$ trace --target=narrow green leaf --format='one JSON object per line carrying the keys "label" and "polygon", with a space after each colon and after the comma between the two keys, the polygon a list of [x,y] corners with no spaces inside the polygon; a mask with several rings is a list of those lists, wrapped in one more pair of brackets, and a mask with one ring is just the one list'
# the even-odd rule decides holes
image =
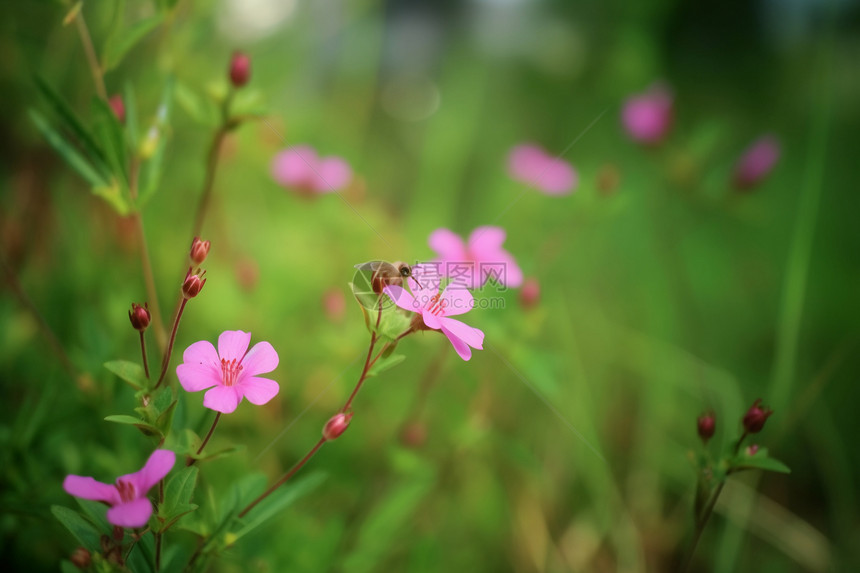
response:
{"label": "narrow green leaf", "polygon": [[125,108],[125,124],[129,147],[132,150],[136,150],[139,144],[138,138],[139,134],[137,111],[137,106],[135,93],[131,84],[127,82],[124,87],[123,94],[123,100]]}
{"label": "narrow green leaf", "polygon": [[103,61],[103,68],[105,72],[112,70],[118,65],[130,50],[163,21],[164,15],[160,13],[144,19],[136,23],[127,29],[121,34],[113,38],[104,46]]}
{"label": "narrow green leaf", "polygon": [[93,525],[78,513],[68,508],[62,506],[52,505],[51,510],[52,514],[68,529],[79,543],[87,549],[94,552],[100,550],[100,534]]}
{"label": "narrow green leaf", "polygon": [[298,499],[319,486],[325,478],[324,474],[318,472],[309,475],[291,484],[286,484],[269,496],[248,513],[244,519],[245,525],[233,534],[233,539],[237,540],[255,529],[276,515]]}
{"label": "narrow green leaf", "polygon": [[138,150],[138,155],[144,160],[140,172],[138,208],[142,208],[154,194],[160,184],[169,131],[175,80],[170,75],[165,83],[155,120],[147,132],[143,137]]}
{"label": "narrow green leaf", "polygon": [[31,108],[28,112],[33,122],[48,142],[73,169],[94,187],[98,187],[107,186],[108,184],[102,177],[79,152],[51,127],[42,115]]}
{"label": "narrow green leaf", "polygon": [[146,377],[145,372],[142,366],[133,362],[122,360],[104,362],[105,368],[115,374],[121,379],[137,390],[140,390],[148,386],[148,381]]}
{"label": "narrow green leaf", "polygon": [[59,118],[61,123],[80,144],[89,161],[100,174],[102,179],[106,180],[109,173],[104,152],[100,149],[92,134],[66,101],[41,77],[37,75],[35,81],[39,92]]}
{"label": "narrow green leaf", "polygon": [[136,426],[139,429],[147,436],[162,436],[163,434],[159,428],[140,419],[127,415],[111,415],[104,418],[104,420],[116,423]]}
{"label": "narrow green leaf", "polygon": [[766,447],[759,447],[755,454],[750,455],[745,451],[731,460],[730,465],[732,471],[738,471],[748,469],[758,469],[780,473],[791,473],[790,468],[782,462],[770,457]]}
{"label": "narrow green leaf", "polygon": [[214,101],[210,98],[203,96],[183,82],[177,82],[175,88],[175,97],[178,104],[189,116],[194,121],[202,125],[212,127],[217,125],[221,119],[219,110]]}
{"label": "narrow green leaf", "polygon": [[120,182],[123,190],[128,190],[128,171],[126,147],[122,126],[108,103],[100,98],[94,97],[92,101],[93,115],[95,123],[94,130],[96,137],[105,153],[113,174]]}
{"label": "narrow green leaf", "polygon": [[380,358],[371,368],[368,374],[368,377],[377,375],[399,364],[405,360],[406,356],[402,354],[395,354],[390,356],[386,359]]}

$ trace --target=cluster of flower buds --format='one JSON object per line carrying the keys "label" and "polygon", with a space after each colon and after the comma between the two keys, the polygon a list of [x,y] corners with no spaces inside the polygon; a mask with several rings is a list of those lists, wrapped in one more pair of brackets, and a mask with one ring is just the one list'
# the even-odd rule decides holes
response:
{"label": "cluster of flower buds", "polygon": [[[772,415],[773,411],[769,408],[765,407],[761,405],[762,400],[757,398],[744,415],[742,419],[742,423],[744,434],[755,434],[760,432],[763,428],[768,417]],[[706,443],[715,434],[716,418],[714,412],[709,412],[700,416],[697,420],[697,431],[700,438]],[[754,454],[758,448],[757,444],[749,447]]]}
{"label": "cluster of flower buds", "polygon": [[[208,254],[211,242],[202,240],[198,237],[195,237],[192,242],[189,253],[189,258],[192,264],[188,269],[182,287],[182,294],[185,299],[190,299],[195,297],[199,294],[206,282],[205,274],[205,270],[201,271],[199,267],[205,260]],[[197,271],[193,270],[196,265]]]}
{"label": "cluster of flower buds", "polygon": [[330,418],[323,428],[322,434],[325,440],[330,441],[335,439],[342,435],[345,432],[349,425],[353,415],[351,412],[340,412],[331,418]]}

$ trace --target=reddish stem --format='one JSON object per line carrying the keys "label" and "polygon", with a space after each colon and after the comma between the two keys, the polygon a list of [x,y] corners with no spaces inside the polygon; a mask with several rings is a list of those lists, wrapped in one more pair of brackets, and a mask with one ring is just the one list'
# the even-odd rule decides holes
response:
{"label": "reddish stem", "polygon": [[159,387],[164,379],[168,368],[180,320],[184,309],[188,299],[186,299],[183,295],[173,323],[172,329],[167,348],[164,355],[162,363],[162,369],[157,383],[155,386],[155,390]]}

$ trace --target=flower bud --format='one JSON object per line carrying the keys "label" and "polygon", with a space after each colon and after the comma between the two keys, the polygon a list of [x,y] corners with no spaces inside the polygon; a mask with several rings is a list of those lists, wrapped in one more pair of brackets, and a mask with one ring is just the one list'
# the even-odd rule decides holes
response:
{"label": "flower bud", "polygon": [[182,292],[185,299],[190,299],[196,297],[202,289],[207,279],[203,278],[205,274],[205,271],[202,272],[198,269],[196,273],[192,273],[192,269],[190,267],[182,286]]}
{"label": "flower bud", "polygon": [[774,411],[760,405],[762,399],[757,399],[745,414],[742,421],[744,428],[747,433],[757,433],[761,431],[767,419]]}
{"label": "flower bud", "polygon": [[757,140],[748,148],[744,152],[735,166],[733,176],[733,182],[736,188],[741,191],[748,191],[764,180],[774,168],[780,157],[780,146],[778,141],[773,135],[766,135]]}
{"label": "flower bud", "polygon": [[87,569],[91,563],[91,554],[85,547],[77,547],[69,558],[73,565],[79,569]]}
{"label": "flower bud", "polygon": [[146,303],[142,306],[132,302],[132,308],[129,312],[130,321],[133,327],[140,332],[144,332],[150,323],[151,317],[150,313],[148,310],[148,304]]}
{"label": "flower bud", "polygon": [[120,94],[115,94],[109,98],[108,103],[118,120],[121,124],[125,124],[126,118],[126,112],[123,100]]}
{"label": "flower bud", "polygon": [[350,411],[349,413],[340,412],[332,417],[324,426],[322,434],[326,440],[333,440],[339,437],[348,427],[353,415]]}
{"label": "flower bud", "polygon": [[249,56],[241,52],[234,52],[230,62],[229,75],[232,85],[237,88],[244,86],[250,78],[251,66],[251,61]]}
{"label": "flower bud", "polygon": [[656,84],[643,93],[633,95],[625,101],[622,111],[622,124],[629,137],[640,144],[653,145],[662,141],[670,129],[673,118],[673,97],[668,88],[660,84]]}
{"label": "flower bud", "polygon": [[536,278],[530,277],[525,280],[520,291],[520,303],[524,309],[529,309],[533,308],[538,304],[540,297],[540,285]]}
{"label": "flower bud", "polygon": [[757,444],[752,444],[746,448],[746,455],[751,457],[755,455],[759,449],[759,445]]}
{"label": "flower bud", "polygon": [[699,437],[706,443],[714,434],[715,430],[715,417],[713,413],[707,413],[697,418],[697,429]]}
{"label": "flower bud", "polygon": [[210,246],[210,241],[203,241],[198,237],[194,237],[190,250],[190,258],[193,264],[198,265],[202,264],[205,260],[208,254]]}

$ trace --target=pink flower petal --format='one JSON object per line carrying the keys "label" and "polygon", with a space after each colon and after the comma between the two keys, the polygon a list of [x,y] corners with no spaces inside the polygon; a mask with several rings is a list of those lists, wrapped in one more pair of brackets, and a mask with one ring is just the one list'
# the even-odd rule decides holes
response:
{"label": "pink flower petal", "polygon": [[107,512],[107,518],[110,523],[117,526],[130,528],[141,527],[146,525],[153,511],[152,502],[146,497],[142,497],[126,503],[123,503],[110,508]]}
{"label": "pink flower petal", "polygon": [[431,313],[427,312],[423,312],[421,313],[424,324],[430,329],[439,330],[441,327],[440,319],[436,316]]}
{"label": "pink flower petal", "polygon": [[474,298],[470,291],[461,285],[454,283],[450,283],[441,294],[440,298],[443,302],[443,315],[448,316],[459,315],[468,312],[474,308]]}
{"label": "pink flower petal", "polygon": [[780,146],[778,141],[773,135],[766,135],[757,140],[746,150],[736,164],[734,172],[734,181],[736,186],[741,189],[748,189],[754,186],[764,179],[774,168],[780,157]]}
{"label": "pink flower petal", "polygon": [[326,157],[318,162],[315,169],[314,178],[314,186],[317,191],[321,193],[333,192],[341,189],[347,186],[352,179],[353,175],[352,170],[347,162],[338,157]]}
{"label": "pink flower petal", "polygon": [[442,327],[442,331],[449,340],[457,353],[464,361],[469,361],[472,354],[470,347],[463,341],[449,331],[444,327]]}
{"label": "pink flower petal", "polygon": [[207,391],[204,397],[203,406],[222,413],[228,414],[235,411],[241,399],[241,395],[237,391],[236,387],[217,386]]}
{"label": "pink flower petal", "polygon": [[559,158],[552,158],[547,161],[543,171],[535,181],[535,185],[541,190],[550,195],[562,195],[570,193],[577,185],[578,179],[574,168],[567,162]]}
{"label": "pink flower petal", "polygon": [[225,331],[219,336],[218,343],[218,353],[221,359],[229,361],[234,360],[241,361],[245,355],[251,338],[251,333],[244,332],[240,330],[235,331]]}
{"label": "pink flower petal", "polygon": [[220,359],[213,345],[207,341],[200,341],[190,345],[183,354],[183,362],[196,364],[211,365],[215,367],[220,371]]}
{"label": "pink flower petal", "polygon": [[244,379],[238,389],[246,399],[253,404],[258,405],[262,405],[267,403],[279,393],[279,386],[277,382],[266,378],[258,377],[252,377]]}
{"label": "pink flower petal", "polygon": [[497,283],[510,288],[517,288],[523,283],[523,274],[511,255],[505,251],[501,251],[499,258],[500,263],[497,265],[487,265],[483,267],[484,274],[483,279],[485,281],[491,278]]}
{"label": "pink flower petal", "polygon": [[207,389],[220,384],[222,381],[222,376],[221,369],[209,364],[198,364],[184,363],[177,366],[176,372],[180,383],[184,390],[191,392],[195,392]]}
{"label": "pink flower petal", "polygon": [[64,479],[63,486],[64,490],[71,495],[84,499],[106,502],[113,505],[120,501],[119,494],[115,486],[96,481],[94,478],[74,475],[69,475]]}
{"label": "pink flower petal", "polygon": [[490,261],[494,258],[501,248],[506,238],[506,232],[501,227],[493,226],[482,226],[475,229],[470,235],[468,245],[468,249],[474,259],[479,261],[484,260]]}
{"label": "pink flower petal", "polygon": [[260,374],[272,372],[279,365],[279,358],[277,353],[269,342],[262,341],[256,344],[250,349],[242,360],[242,376],[253,376]]}
{"label": "pink flower petal", "polygon": [[454,336],[470,346],[477,349],[482,349],[484,334],[481,330],[470,326],[458,320],[445,317],[440,318],[441,328],[449,337]]}
{"label": "pink flower petal", "polygon": [[432,232],[428,240],[429,246],[437,253],[438,257],[444,261],[453,261],[457,262],[466,260],[466,248],[462,239],[456,234],[449,230],[444,228],[440,228]]}
{"label": "pink flower petal", "polygon": [[416,312],[420,310],[421,306],[411,294],[400,286],[394,285],[387,285],[383,290],[386,295],[399,307],[412,312]]}
{"label": "pink flower petal", "polygon": [[543,170],[546,154],[540,147],[533,144],[524,144],[514,147],[510,152],[508,158],[508,169],[510,176],[514,179],[524,183],[531,184],[538,178]]}
{"label": "pink flower petal", "polygon": [[289,187],[307,187],[313,185],[315,178],[314,170],[317,163],[317,155],[312,147],[301,145],[289,148],[277,154],[273,160],[271,169],[273,177],[277,183]]}
{"label": "pink flower petal", "polygon": [[145,496],[149,489],[169,473],[175,463],[175,452],[163,449],[158,449],[151,454],[144,466],[140,471],[119,477],[117,481],[126,481],[133,484],[139,497]]}

